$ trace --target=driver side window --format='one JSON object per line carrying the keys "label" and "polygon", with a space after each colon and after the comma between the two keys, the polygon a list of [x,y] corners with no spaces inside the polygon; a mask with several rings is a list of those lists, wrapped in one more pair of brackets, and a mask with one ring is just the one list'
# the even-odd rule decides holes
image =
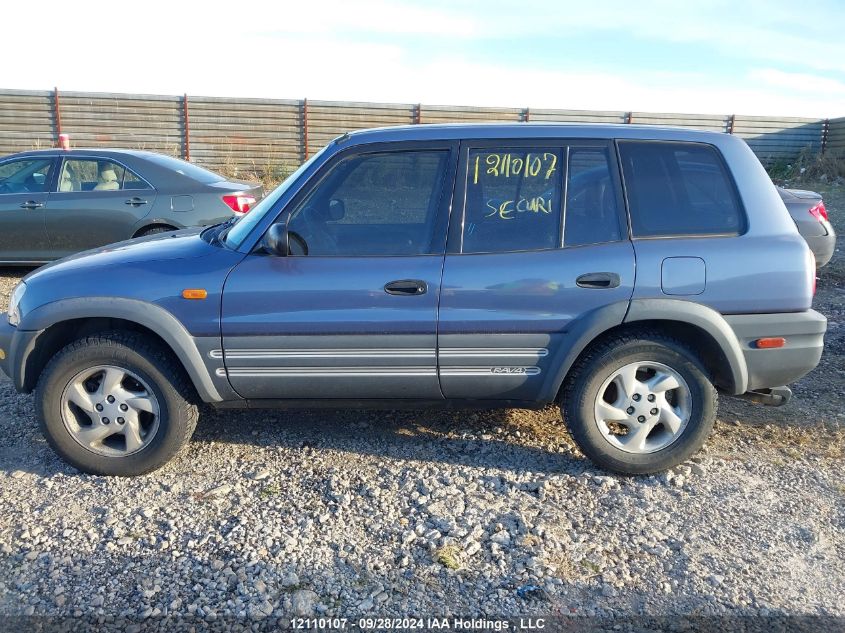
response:
{"label": "driver side window", "polygon": [[22,159],[5,162],[0,167],[0,193],[41,193],[46,191],[49,184],[50,178],[54,163],[52,158],[45,159]]}
{"label": "driver side window", "polygon": [[294,254],[304,255],[303,242],[309,256],[397,256],[430,254],[434,249],[434,233],[449,152],[445,150],[410,150],[362,154],[340,160],[290,215],[288,230],[292,233],[291,245]]}

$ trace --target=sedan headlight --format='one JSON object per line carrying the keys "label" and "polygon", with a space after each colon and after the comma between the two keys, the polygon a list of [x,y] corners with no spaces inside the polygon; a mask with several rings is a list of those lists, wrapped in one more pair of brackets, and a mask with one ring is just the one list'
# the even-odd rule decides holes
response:
{"label": "sedan headlight", "polygon": [[11,325],[15,327],[19,325],[21,317],[19,307],[20,302],[26,290],[26,285],[24,282],[20,282],[13,290],[11,294],[8,313],[8,320]]}

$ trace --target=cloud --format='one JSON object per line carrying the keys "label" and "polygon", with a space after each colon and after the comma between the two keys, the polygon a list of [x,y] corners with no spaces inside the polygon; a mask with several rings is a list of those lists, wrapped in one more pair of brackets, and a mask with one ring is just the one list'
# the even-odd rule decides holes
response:
{"label": "cloud", "polygon": [[[5,59],[19,60],[0,68],[0,87],[125,92],[321,99],[549,108],[763,114],[821,117],[843,114],[845,42],[830,37],[845,20],[845,6],[803,0],[800,10],[784,2],[737,2],[681,3],[664,0],[642,0],[635,7],[624,1],[553,3],[530,0],[506,4],[429,0],[425,3],[367,0],[357,3],[328,0],[310,3],[242,2],[237,5],[216,0],[201,4],[151,0],[129,19],[123,13],[101,14],[94,3],[79,0],[50,7],[51,19],[39,25],[39,46],[33,46],[27,29],[7,29],[0,46]],[[627,64],[623,52],[617,64],[593,65],[589,50],[562,58],[555,54],[571,35],[592,38],[598,48],[631,36],[644,43],[668,42],[661,52],[696,42],[729,59],[730,67],[713,68],[703,56],[695,66],[677,71]],[[3,11],[8,23],[26,23],[34,10],[15,2]],[[126,46],[127,27],[134,35],[133,46]]]}
{"label": "cloud", "polygon": [[827,77],[804,73],[785,72],[777,69],[766,68],[751,70],[750,78],[772,87],[783,88],[797,92],[801,92],[808,95],[826,96],[833,97],[837,95],[845,95],[845,82]]}

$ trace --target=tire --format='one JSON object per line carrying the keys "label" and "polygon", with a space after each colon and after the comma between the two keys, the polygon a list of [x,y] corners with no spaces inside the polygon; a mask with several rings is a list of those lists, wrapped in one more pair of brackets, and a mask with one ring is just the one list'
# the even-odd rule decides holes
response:
{"label": "tire", "polygon": [[148,228],[139,232],[135,237],[144,237],[157,234],[169,232],[177,230],[175,227],[157,226],[155,227]]}
{"label": "tire", "polygon": [[[562,393],[561,412],[574,440],[584,454],[602,468],[626,475],[650,474],[666,470],[683,462],[699,450],[713,429],[717,407],[717,393],[706,370],[692,351],[679,341],[653,330],[615,336],[596,344],[583,355],[569,373]],[[615,422],[623,413],[625,422]],[[676,384],[677,388],[659,389]]]}
{"label": "tire", "polygon": [[[88,336],[69,344],[53,357],[40,376],[35,391],[37,414],[42,431],[52,448],[67,462],[83,472],[98,475],[135,476],[158,469],[175,456],[188,442],[195,429],[198,418],[195,393],[182,367],[169,351],[138,333],[117,331]],[[89,442],[92,432],[98,434],[96,440]],[[112,434],[99,440],[103,432]]]}

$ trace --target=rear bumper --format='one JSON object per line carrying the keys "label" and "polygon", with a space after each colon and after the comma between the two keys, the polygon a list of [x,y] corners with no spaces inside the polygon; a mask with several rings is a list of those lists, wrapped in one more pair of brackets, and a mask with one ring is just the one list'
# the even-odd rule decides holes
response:
{"label": "rear bumper", "polygon": [[817,267],[820,268],[828,264],[832,257],[835,249],[836,241],[836,237],[832,230],[828,235],[820,236],[815,236],[805,237],[807,243],[814,255]]}
{"label": "rear bumper", "polygon": [[[801,378],[817,366],[823,350],[824,335],[827,325],[827,318],[813,310],[796,313],[729,315],[724,317],[735,333],[743,353],[748,372],[748,391],[786,385]],[[759,349],[753,344],[757,339],[766,337],[782,337],[787,341],[782,348]]]}

